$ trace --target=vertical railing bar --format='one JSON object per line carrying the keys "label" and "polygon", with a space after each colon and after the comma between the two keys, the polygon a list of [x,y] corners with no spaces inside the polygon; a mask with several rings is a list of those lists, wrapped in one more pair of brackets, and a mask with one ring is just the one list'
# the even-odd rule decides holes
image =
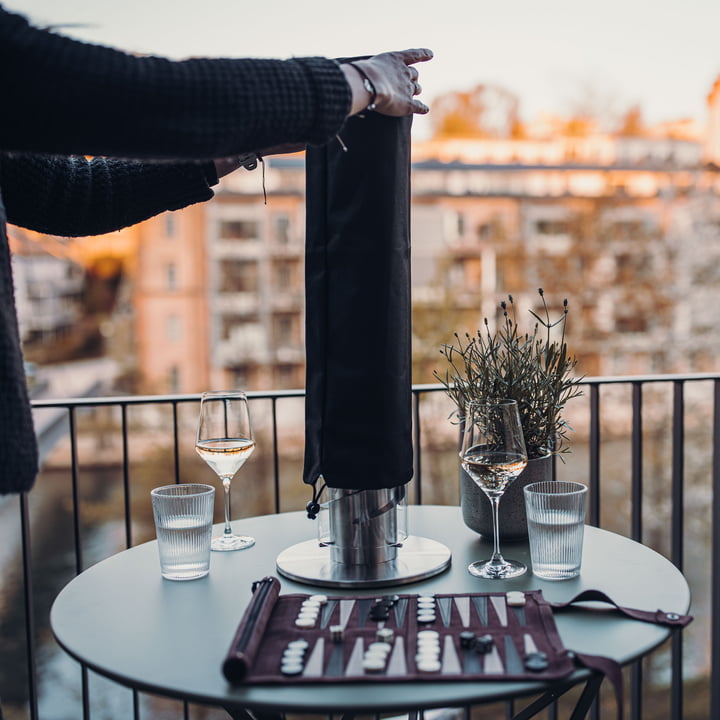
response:
{"label": "vertical railing bar", "polygon": [[38,720],[37,664],[35,646],[34,598],[32,574],[31,545],[31,535],[27,493],[20,493],[21,534],[22,538],[22,558],[26,623],[27,666],[29,682],[28,693],[31,720]]}
{"label": "vertical railing bar", "polygon": [[80,574],[83,568],[81,538],[79,489],[78,484],[78,469],[75,412],[75,408],[71,407],[68,410],[71,463],[71,474],[73,514],[74,545],[75,555],[75,568],[76,574]]}
{"label": "vertical railing bar", "polygon": [[[601,514],[600,501],[601,494],[600,479],[600,451],[601,433],[600,410],[600,389],[598,383],[590,383],[590,446],[589,459],[590,465],[589,472],[590,484],[589,488],[590,496],[590,515],[589,522],[592,526],[599,527]],[[596,699],[592,704],[590,710],[590,717],[594,720],[600,720],[600,706]]]}
{"label": "vertical railing bar", "polygon": [[178,405],[177,401],[172,401],[171,405],[172,409],[173,439],[173,455],[174,465],[175,483],[180,484],[180,465],[179,442],[178,411]]}
{"label": "vertical railing bar", "polygon": [[589,453],[590,505],[590,511],[589,524],[598,527],[600,523],[600,406],[599,384],[595,383],[590,383],[590,449]]}
{"label": "vertical railing bar", "polygon": [[185,700],[184,702],[183,700],[183,714],[184,720],[189,720],[190,715],[189,706],[189,702]]}
{"label": "vertical railing bar", "polygon": [[422,505],[422,473],[421,450],[421,432],[419,407],[420,403],[419,393],[414,390],[412,394],[413,404],[413,436],[414,458],[415,497],[416,505]]}
{"label": "vertical railing bar", "polygon": [[140,695],[138,691],[133,690],[133,716],[134,720],[139,720],[140,716],[140,704],[139,699]]}
{"label": "vertical railing bar", "polygon": [[[76,428],[76,411],[75,407],[69,407],[69,427],[71,462],[72,499],[73,509],[73,520],[76,574],[81,574],[83,567],[80,516],[80,508]],[[81,665],[81,689],[83,713],[84,720],[89,720],[90,714],[88,671],[86,665]]]}
{"label": "vertical railing bar", "polygon": [[712,499],[712,537],[711,560],[711,659],[710,682],[710,718],[720,717],[720,610],[720,543],[720,380],[714,380],[713,385],[713,425],[712,486],[713,490]]}
{"label": "vertical railing bar", "polygon": [[132,532],[131,505],[129,473],[129,450],[127,432],[127,406],[123,403],[121,407],[122,454],[122,468],[123,482],[125,525],[126,548],[132,547]]}
{"label": "vertical railing bar", "polygon": [[274,489],[274,499],[275,513],[280,513],[280,485],[279,462],[278,439],[277,416],[277,398],[273,397],[271,403],[271,407],[273,447],[273,467]]}
{"label": "vertical railing bar", "polygon": [[[684,528],[683,524],[684,498],[684,382],[676,379],[673,383],[672,471],[672,543],[671,560],[682,573],[683,567],[683,540]],[[682,678],[682,637],[680,633],[675,633],[672,638],[672,647],[671,664],[672,668],[671,683],[671,718],[682,718],[683,697]]]}
{"label": "vertical railing bar", "polygon": [[684,454],[682,444],[684,440],[684,383],[676,379],[673,383],[672,443],[672,538],[671,559],[681,572],[683,568],[683,518],[682,513],[684,508],[683,479]]}
{"label": "vertical railing bar", "polygon": [[81,664],[81,676],[82,698],[83,716],[84,720],[90,720],[91,715],[89,691],[89,675],[87,666]]}
{"label": "vertical railing bar", "polygon": [[[129,452],[128,437],[127,414],[127,403],[120,403],[121,415],[122,451],[122,466],[125,528],[126,548],[132,547],[132,532],[131,499],[129,469]],[[140,716],[139,691],[132,689],[133,707],[133,716],[134,720],[139,720]]]}
{"label": "vertical railing bar", "polygon": [[632,539],[638,542],[642,542],[643,529],[642,525],[643,507],[643,487],[642,476],[643,462],[642,387],[642,383],[632,383],[632,421],[631,444],[631,533]]}
{"label": "vertical railing bar", "polygon": [[[638,542],[642,542],[643,528],[642,524],[643,508],[643,489],[642,476],[643,464],[642,383],[635,381],[632,385],[632,420],[631,443],[631,538]],[[631,665],[631,684],[630,715],[635,720],[640,720],[642,716],[643,665],[641,659]]]}

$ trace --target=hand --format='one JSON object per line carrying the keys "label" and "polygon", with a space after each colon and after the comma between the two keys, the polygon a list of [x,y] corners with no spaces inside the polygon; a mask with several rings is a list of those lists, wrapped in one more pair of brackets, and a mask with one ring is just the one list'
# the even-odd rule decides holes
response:
{"label": "hand", "polygon": [[415,97],[423,90],[418,82],[419,72],[412,64],[431,60],[434,54],[428,49],[421,48],[381,53],[368,59],[355,61],[342,66],[353,91],[353,103],[351,115],[361,111],[371,102],[371,94],[365,89],[359,91],[363,86],[363,73],[367,76],[375,91],[374,110],[381,114],[399,117],[415,113],[422,114],[429,112],[429,108]]}

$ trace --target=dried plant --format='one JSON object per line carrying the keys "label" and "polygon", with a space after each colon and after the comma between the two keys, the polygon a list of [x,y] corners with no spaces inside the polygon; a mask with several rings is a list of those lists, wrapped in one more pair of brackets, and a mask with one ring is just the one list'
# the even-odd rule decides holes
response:
{"label": "dried plant", "polygon": [[[512,295],[500,304],[505,319],[495,334],[491,333],[487,317],[482,328],[473,336],[466,334],[463,341],[456,332],[456,344],[442,346],[440,351],[450,366],[444,373],[433,372],[457,407],[452,415],[461,423],[468,401],[510,397],[518,402],[524,436],[529,458],[541,457],[549,453],[559,456],[567,451],[567,432],[572,429],[562,417],[562,411],[569,400],[582,394],[578,387],[581,379],[573,374],[577,359],[569,355],[565,337],[568,308],[568,301],[564,299],[562,317],[552,322],[542,288],[538,290],[543,303],[544,317],[529,311],[536,321],[532,333],[521,333],[518,327]],[[552,335],[559,333],[561,337],[553,339]]]}

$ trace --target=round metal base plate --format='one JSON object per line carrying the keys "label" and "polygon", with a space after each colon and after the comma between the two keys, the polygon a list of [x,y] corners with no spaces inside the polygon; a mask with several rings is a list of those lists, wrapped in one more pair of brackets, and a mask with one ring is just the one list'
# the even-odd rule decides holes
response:
{"label": "round metal base plate", "polygon": [[358,588],[408,584],[439,574],[449,567],[451,562],[451,552],[444,544],[430,539],[410,535],[398,549],[396,559],[374,565],[348,565],[331,560],[329,547],[319,545],[318,540],[310,540],[291,546],[280,553],[276,561],[277,569],[281,575],[299,582],[326,587]]}

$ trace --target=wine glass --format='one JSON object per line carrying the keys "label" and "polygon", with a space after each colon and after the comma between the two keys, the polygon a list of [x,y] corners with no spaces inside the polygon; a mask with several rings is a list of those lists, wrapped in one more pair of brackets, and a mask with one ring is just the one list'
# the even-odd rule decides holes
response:
{"label": "wine glass", "polygon": [[498,509],[501,497],[508,486],[522,471],[527,465],[527,456],[517,403],[509,398],[482,402],[471,401],[467,406],[460,458],[463,468],[489,499],[492,507],[493,535],[493,554],[489,560],[475,562],[469,565],[468,572],[478,577],[495,579],[516,577],[526,572],[526,566],[520,562],[506,559],[500,554]]}
{"label": "wine glass", "polygon": [[233,477],[254,451],[255,445],[246,395],[242,392],[207,392],[202,394],[195,449],[200,456],[220,478],[224,489],[224,534],[212,539],[211,549],[215,551],[228,551],[246,549],[256,544],[254,538],[247,536],[238,536],[233,534],[230,522],[230,487]]}

